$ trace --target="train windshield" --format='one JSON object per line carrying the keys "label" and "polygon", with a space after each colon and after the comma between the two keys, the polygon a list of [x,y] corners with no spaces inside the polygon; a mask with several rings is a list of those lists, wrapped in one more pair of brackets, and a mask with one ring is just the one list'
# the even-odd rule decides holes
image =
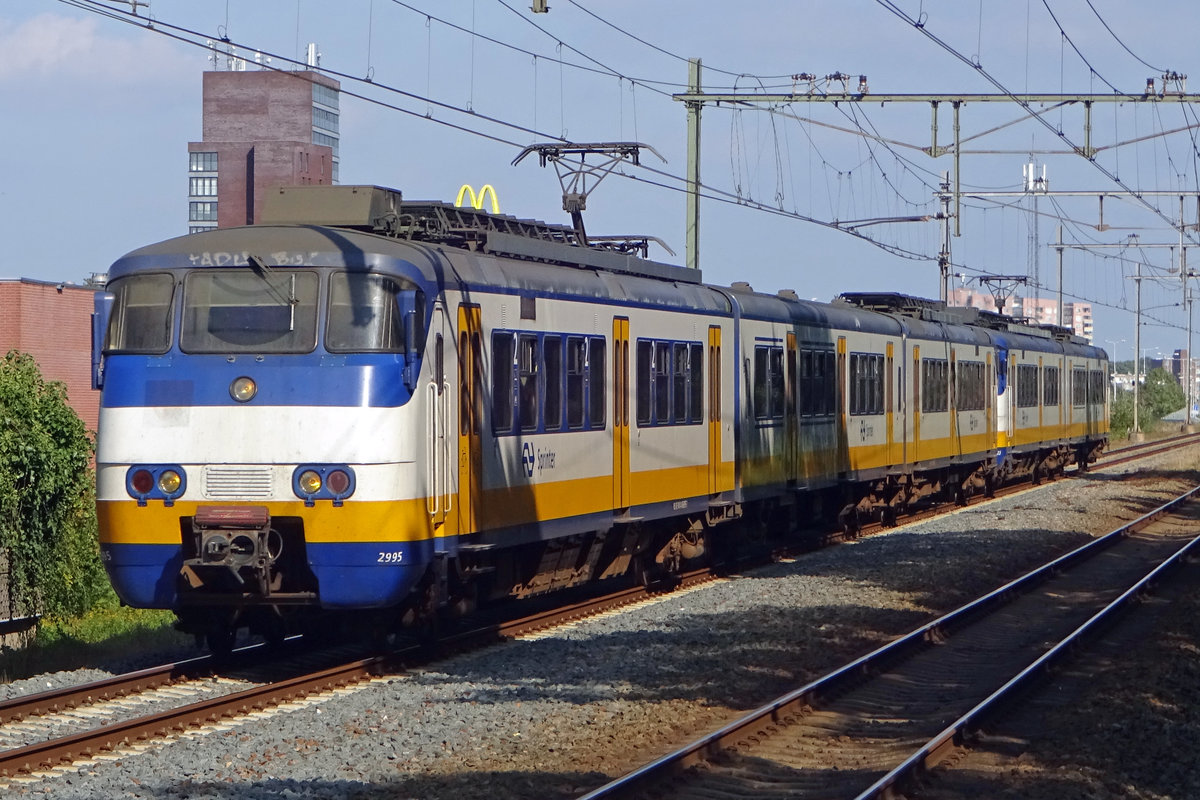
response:
{"label": "train windshield", "polygon": [[340,272],[331,277],[327,328],[325,335],[326,349],[335,352],[405,352],[405,331],[402,316],[401,300],[406,296],[416,300],[416,288],[389,277],[377,274]]}
{"label": "train windshield", "polygon": [[184,282],[183,321],[180,338],[181,350],[192,353],[308,353],[316,348],[319,278],[314,272],[274,269],[267,272],[207,269],[190,273]]}
{"label": "train windshield", "polygon": [[164,354],[171,346],[175,283],[172,275],[163,273],[137,275],[114,280],[107,289],[114,296],[113,309],[107,329],[105,352],[144,354]]}

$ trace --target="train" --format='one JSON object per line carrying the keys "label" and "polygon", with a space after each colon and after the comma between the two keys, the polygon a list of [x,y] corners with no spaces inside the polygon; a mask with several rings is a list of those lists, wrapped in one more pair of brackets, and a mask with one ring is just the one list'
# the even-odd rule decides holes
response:
{"label": "train", "polygon": [[965,500],[1015,477],[1048,478],[1072,463],[1085,469],[1108,442],[1107,355],[1069,331],[896,293],[846,293],[827,303],[754,291],[748,284],[708,285],[698,271],[648,259],[644,240],[582,242],[572,228],[430,201],[408,201],[396,190],[374,186],[283,187],[266,199],[260,224],[190,234],[137,249],[114,262],[94,314],[93,381],[101,393],[96,464],[100,552],[111,583],[125,605],[174,610],[178,627],[225,651],[244,630],[272,641],[329,618],[365,621],[376,631],[402,630],[504,598],[525,598],[620,576],[656,582],[751,535],[751,525],[786,531],[826,518],[852,534],[868,519],[888,524],[922,503]]}

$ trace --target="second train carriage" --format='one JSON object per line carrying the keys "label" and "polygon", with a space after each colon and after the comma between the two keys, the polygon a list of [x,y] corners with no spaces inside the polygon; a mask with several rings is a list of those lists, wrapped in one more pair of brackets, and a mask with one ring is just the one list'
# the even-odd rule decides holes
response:
{"label": "second train carriage", "polygon": [[523,596],[637,570],[649,578],[701,553],[715,535],[738,536],[737,526],[720,525],[748,514],[785,523],[836,511],[849,528],[868,515],[888,518],[930,495],[984,490],[1008,474],[1051,472],[1070,459],[1085,465],[1106,439],[1105,354],[1067,335],[897,295],[851,295],[828,304],[701,284],[696,272],[569,244],[571,230],[433,204],[402,203],[397,193],[371,187],[281,189],[277,223],[191,235],[135,251],[112,266],[108,300],[101,307],[96,364],[102,399],[97,466],[101,549],[116,590],[132,606],[174,608],[184,627],[224,646],[238,626],[275,636],[319,609],[381,609],[380,621],[419,620],[445,605],[468,606],[482,597]]}

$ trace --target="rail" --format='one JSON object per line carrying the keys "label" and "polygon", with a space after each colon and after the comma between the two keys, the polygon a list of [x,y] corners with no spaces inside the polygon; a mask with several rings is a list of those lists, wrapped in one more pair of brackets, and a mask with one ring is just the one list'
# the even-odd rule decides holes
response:
{"label": "rail", "polygon": [[[928,642],[947,640],[950,631],[1009,602],[1049,578],[1146,528],[1150,523],[1200,495],[1199,486],[1114,531],[1044,565],[870,653],[751,712],[741,718],[704,737],[581,796],[579,800],[640,796],[650,785],[701,762],[739,742],[743,742],[772,727],[787,727],[786,718],[800,715],[823,699],[837,696],[872,675],[925,647]],[[1081,637],[1096,630],[1099,624],[1193,550],[1200,540],[1195,539],[1160,565],[1068,636],[1062,643],[1051,649],[933,738],[923,747],[857,797],[861,798],[890,796],[917,771],[924,768],[994,709],[997,704],[1057,660]]]}

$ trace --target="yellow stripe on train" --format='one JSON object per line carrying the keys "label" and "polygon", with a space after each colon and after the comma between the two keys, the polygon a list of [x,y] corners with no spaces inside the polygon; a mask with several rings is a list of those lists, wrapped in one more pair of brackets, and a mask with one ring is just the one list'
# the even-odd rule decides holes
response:
{"label": "yellow stripe on train", "polygon": [[[306,541],[319,543],[421,541],[436,536],[474,532],[458,530],[457,499],[454,494],[437,504],[424,498],[405,500],[356,502],[350,499],[337,508],[326,500],[307,508],[302,501],[202,503],[178,501],[170,508],[155,499],[140,507],[133,500],[97,502],[100,542],[105,543],[136,544],[180,544],[180,518],[193,516],[200,505],[253,505],[266,507],[272,517],[297,517],[303,520]],[[516,485],[483,491],[473,501],[479,523],[493,529],[611,511],[613,478],[607,475],[584,479]],[[708,494],[708,464],[680,468],[634,473],[634,504],[649,504]],[[718,469],[719,485],[732,484],[733,463],[724,461]],[[429,511],[433,506],[442,509],[436,516]]]}

